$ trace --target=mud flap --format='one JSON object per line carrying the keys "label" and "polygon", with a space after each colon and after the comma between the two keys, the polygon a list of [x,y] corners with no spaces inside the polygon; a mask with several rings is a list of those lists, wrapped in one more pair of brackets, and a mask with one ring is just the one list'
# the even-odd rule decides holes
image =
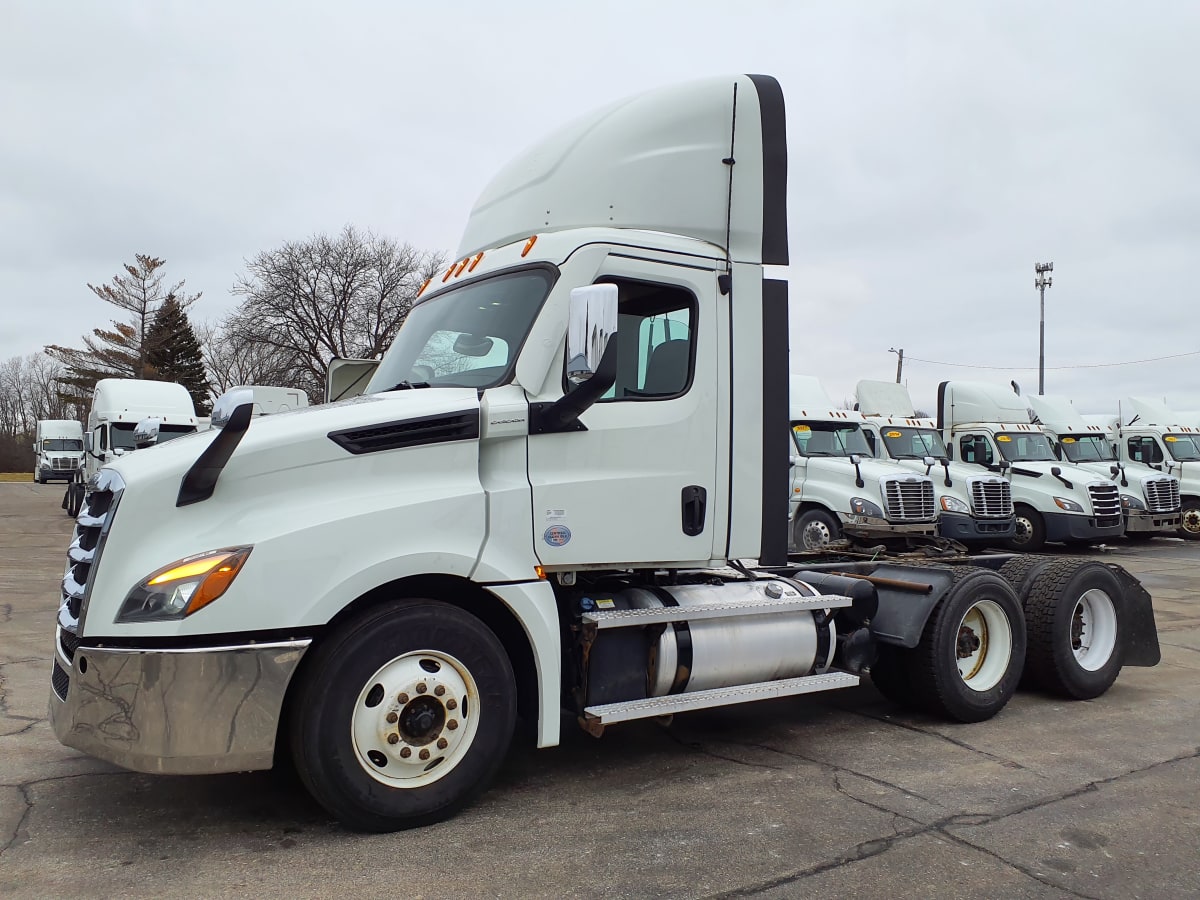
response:
{"label": "mud flap", "polygon": [[1126,644],[1123,665],[1151,667],[1158,664],[1162,660],[1150,595],[1136,578],[1118,565],[1108,564],[1123,586],[1122,607]]}

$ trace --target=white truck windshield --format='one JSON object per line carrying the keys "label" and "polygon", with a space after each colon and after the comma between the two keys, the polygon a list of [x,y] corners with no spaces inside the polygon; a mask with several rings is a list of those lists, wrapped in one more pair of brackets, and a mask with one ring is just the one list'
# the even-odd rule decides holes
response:
{"label": "white truck windshield", "polygon": [[43,451],[60,451],[64,452],[77,451],[82,451],[83,447],[83,440],[71,439],[46,439],[42,441],[42,447]]}
{"label": "white truck windshield", "polygon": [[538,267],[484,279],[433,297],[414,306],[401,327],[392,346],[373,375],[366,392],[375,393],[410,387],[468,387],[483,389],[507,382],[522,344],[557,275],[548,267]]}
{"label": "white truck windshield", "polygon": [[1034,461],[1057,461],[1046,435],[1040,432],[998,432],[995,437],[996,443],[1005,459],[1011,462]]}
{"label": "white truck windshield", "polygon": [[853,422],[839,423],[810,421],[793,423],[792,430],[794,440],[801,454],[807,457],[847,457],[852,454],[859,454],[865,457],[871,457],[872,453],[859,424]]}
{"label": "white truck windshield", "polygon": [[946,449],[941,437],[935,429],[887,426],[880,429],[890,457],[894,459],[922,459],[927,456],[942,458],[947,456]]}
{"label": "white truck windshield", "polygon": [[1171,455],[1178,461],[1200,461],[1200,436],[1188,434],[1169,434],[1164,436],[1164,441]]}
{"label": "white truck windshield", "polygon": [[1073,463],[1086,462],[1109,461],[1113,458],[1108,442],[1104,436],[1096,434],[1081,434],[1079,435],[1064,435],[1059,438],[1059,442],[1066,460]]}

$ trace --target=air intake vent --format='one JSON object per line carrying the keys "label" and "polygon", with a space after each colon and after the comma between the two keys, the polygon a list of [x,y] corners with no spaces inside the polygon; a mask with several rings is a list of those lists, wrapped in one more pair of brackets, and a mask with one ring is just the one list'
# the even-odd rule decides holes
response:
{"label": "air intake vent", "polygon": [[430,416],[381,424],[364,428],[357,428],[329,433],[329,438],[352,454],[362,454],[437,443],[474,439],[479,437],[479,415],[477,410],[467,412]]}

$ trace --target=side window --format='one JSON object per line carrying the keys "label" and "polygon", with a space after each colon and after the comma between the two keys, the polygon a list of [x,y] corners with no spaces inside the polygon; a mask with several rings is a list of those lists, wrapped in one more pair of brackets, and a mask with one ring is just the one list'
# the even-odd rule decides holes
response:
{"label": "side window", "polygon": [[692,382],[694,366],[694,335],[697,310],[696,300],[690,292],[676,287],[638,282],[616,281],[619,288],[618,311],[618,370],[616,382],[602,400],[614,401],[670,398],[685,393]]}
{"label": "side window", "polygon": [[960,453],[963,462],[984,465],[991,465],[993,461],[992,451],[989,443],[986,438],[981,435],[964,435],[959,442]]}
{"label": "side window", "polygon": [[872,429],[863,429],[863,433],[865,436],[871,451],[871,455],[878,458],[880,455],[877,449],[876,436]]}
{"label": "side window", "polygon": [[99,450],[104,451],[108,449],[107,444],[107,428],[104,426],[100,426],[96,431]]}
{"label": "side window", "polygon": [[1153,438],[1147,437],[1135,437],[1128,440],[1128,448],[1130,459],[1137,462],[1148,465],[1161,464],[1163,460],[1163,455],[1161,449]]}

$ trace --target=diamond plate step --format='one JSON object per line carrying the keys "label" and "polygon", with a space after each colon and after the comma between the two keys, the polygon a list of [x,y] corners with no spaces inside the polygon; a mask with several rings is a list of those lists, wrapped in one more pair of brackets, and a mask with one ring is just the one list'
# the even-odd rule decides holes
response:
{"label": "diamond plate step", "polygon": [[852,605],[852,598],[840,595],[819,595],[814,597],[768,598],[749,602],[621,610],[601,610],[584,613],[581,618],[583,624],[593,624],[599,629],[622,627],[641,626],[652,624],[754,615],[783,613],[801,611],[845,607]]}
{"label": "diamond plate step", "polygon": [[841,672],[829,672],[823,674],[685,693],[660,697],[608,704],[585,708],[585,718],[603,725],[694,710],[856,686],[861,682],[858,676]]}

